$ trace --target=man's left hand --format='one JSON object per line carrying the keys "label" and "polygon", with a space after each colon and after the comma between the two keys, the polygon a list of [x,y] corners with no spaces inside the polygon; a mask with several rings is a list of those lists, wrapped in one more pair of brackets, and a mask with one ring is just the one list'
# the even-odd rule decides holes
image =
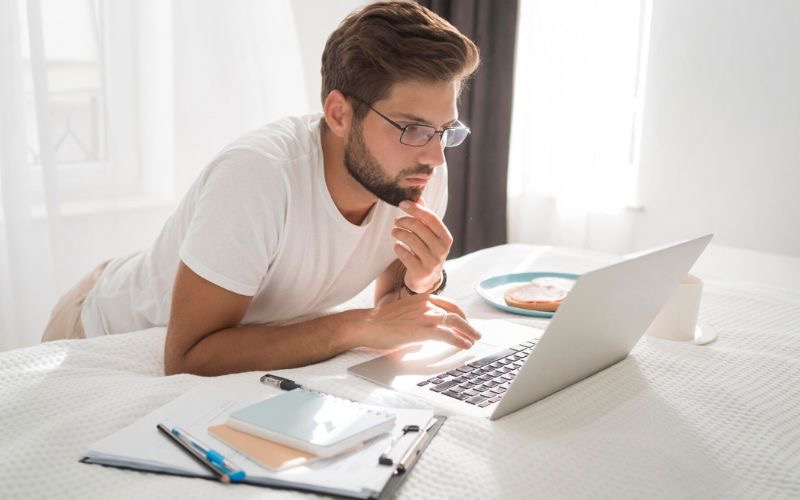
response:
{"label": "man's left hand", "polygon": [[399,217],[395,220],[395,225],[392,230],[392,234],[400,243],[395,243],[394,250],[398,258],[406,268],[405,283],[408,288],[418,293],[426,293],[431,292],[437,288],[442,278],[442,269],[452,244],[453,239],[447,228],[435,213],[425,207],[424,202],[421,197],[418,203],[406,201],[400,203],[400,208],[408,215]]}

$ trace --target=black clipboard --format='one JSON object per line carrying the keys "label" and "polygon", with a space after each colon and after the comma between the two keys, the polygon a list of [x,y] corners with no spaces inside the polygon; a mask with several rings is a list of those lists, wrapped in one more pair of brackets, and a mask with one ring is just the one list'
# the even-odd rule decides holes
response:
{"label": "black clipboard", "polygon": [[379,500],[383,500],[394,497],[397,491],[414,468],[419,457],[423,454],[427,447],[436,435],[444,423],[447,417],[434,415],[432,424],[428,428],[422,438],[422,442],[419,448],[419,451],[413,461],[406,465],[406,469],[402,471],[395,470],[394,474],[386,484],[378,496],[372,498]]}
{"label": "black clipboard", "polygon": [[[309,492],[339,498],[352,498],[378,500],[385,500],[393,497],[416,465],[417,461],[427,448],[444,423],[447,417],[434,415],[433,419],[421,438],[416,456],[410,462],[405,465],[405,471],[400,472],[396,469],[381,491],[363,490],[361,495],[348,495],[336,493],[319,488],[311,488],[290,484],[265,484],[258,482],[251,482],[246,479],[241,482],[229,483],[226,487],[235,487],[239,484],[246,484],[274,489],[279,489]],[[204,479],[217,482],[217,478],[171,472],[151,470],[145,468],[116,464],[107,463],[103,461],[96,461],[84,456],[79,462],[116,468],[167,475]]]}

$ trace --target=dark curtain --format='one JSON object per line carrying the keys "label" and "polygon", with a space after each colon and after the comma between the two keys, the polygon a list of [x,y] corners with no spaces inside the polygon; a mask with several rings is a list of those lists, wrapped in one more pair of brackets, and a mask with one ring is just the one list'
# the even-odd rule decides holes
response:
{"label": "dark curtain", "polygon": [[459,109],[460,119],[471,128],[472,134],[464,144],[446,151],[449,173],[449,201],[445,221],[454,238],[450,259],[469,252],[507,242],[506,211],[507,174],[512,104],[514,59],[518,6],[518,0],[418,0],[422,4],[446,19],[474,42],[480,48],[481,62],[479,69],[462,94]]}

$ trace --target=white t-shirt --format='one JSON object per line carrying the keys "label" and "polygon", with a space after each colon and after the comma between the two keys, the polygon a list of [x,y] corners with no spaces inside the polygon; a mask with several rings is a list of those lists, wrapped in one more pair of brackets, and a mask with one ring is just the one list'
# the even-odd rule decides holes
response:
{"label": "white t-shirt", "polygon": [[[241,324],[280,324],[323,313],[357,295],[396,259],[391,232],[394,218],[404,212],[379,200],[361,226],[352,225],[336,208],[325,183],[319,122],[321,114],[295,118],[287,118],[248,133],[227,147],[203,170],[149,249],[111,261],[84,303],[81,318],[87,337],[138,330],[168,324],[173,283],[180,260],[204,279],[233,292],[254,297]],[[447,180],[446,165],[436,169],[423,194],[428,207],[443,218],[447,200]]]}

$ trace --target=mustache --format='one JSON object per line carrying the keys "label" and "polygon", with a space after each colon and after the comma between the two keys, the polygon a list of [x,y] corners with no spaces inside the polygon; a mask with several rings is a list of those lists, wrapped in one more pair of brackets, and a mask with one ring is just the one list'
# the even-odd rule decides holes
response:
{"label": "mustache", "polygon": [[398,178],[414,175],[422,174],[426,176],[431,176],[433,173],[433,168],[427,165],[417,165],[417,166],[404,169],[398,174]]}

